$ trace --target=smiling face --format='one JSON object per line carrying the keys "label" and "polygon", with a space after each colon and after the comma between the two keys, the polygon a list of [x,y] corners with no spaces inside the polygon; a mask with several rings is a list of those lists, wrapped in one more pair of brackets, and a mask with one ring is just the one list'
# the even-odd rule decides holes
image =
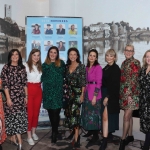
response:
{"label": "smiling face", "polygon": [[76,61],[78,57],[76,52],[74,51],[70,51],[69,56],[70,61],[72,62],[76,62]]}
{"label": "smiling face", "polygon": [[131,46],[126,46],[125,51],[124,49],[124,54],[127,60],[128,59],[129,59],[133,57],[134,53],[134,48]]}
{"label": "smiling face", "polygon": [[19,57],[19,55],[17,51],[14,51],[12,54],[11,58],[11,62],[14,63],[18,63]]}
{"label": "smiling face", "polygon": [[145,61],[148,66],[150,66],[150,52],[147,52],[145,57]]}
{"label": "smiling face", "polygon": [[73,25],[71,25],[71,30],[74,31],[75,26]]}
{"label": "smiling face", "polygon": [[57,55],[57,50],[55,49],[51,49],[49,52],[49,60],[50,58],[51,62],[55,62],[58,54]]}
{"label": "smiling face", "polygon": [[94,52],[90,52],[88,58],[89,62],[93,64],[97,59],[96,53]]}
{"label": "smiling face", "polygon": [[106,56],[105,60],[106,58],[106,62],[110,65],[111,65],[115,62],[116,58],[115,56],[110,54],[106,54],[105,58]]}
{"label": "smiling face", "polygon": [[37,63],[40,59],[40,52],[36,52],[32,54],[32,60],[33,64],[37,64]]}

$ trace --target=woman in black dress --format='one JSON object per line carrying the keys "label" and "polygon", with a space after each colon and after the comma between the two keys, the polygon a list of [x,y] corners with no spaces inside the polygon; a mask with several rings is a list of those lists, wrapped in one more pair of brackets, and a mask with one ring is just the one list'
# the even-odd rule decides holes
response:
{"label": "woman in black dress", "polygon": [[102,89],[102,122],[103,130],[102,128],[103,134],[103,141],[100,147],[100,150],[105,150],[107,146],[107,141],[108,133],[111,133],[119,129],[119,114],[120,110],[119,103],[119,99],[120,81],[120,77],[121,73],[118,65],[115,63],[116,59],[116,53],[114,49],[110,49],[106,52],[105,56],[105,60],[108,64],[103,68]]}
{"label": "woman in black dress", "polygon": [[[6,102],[4,103],[5,119],[6,131],[7,135],[9,135],[13,137],[17,136],[18,144],[18,150],[22,150],[22,143],[21,134],[26,132],[27,130],[27,115],[26,111],[27,97],[27,75],[25,67],[22,63],[22,58],[20,53],[18,49],[13,49],[9,52],[8,57],[8,63],[5,65],[4,66],[2,70],[1,75],[2,82],[6,97]],[[15,142],[16,144],[16,141],[12,141]]]}
{"label": "woman in black dress", "polygon": [[149,150],[150,142],[150,50],[149,50],[147,51],[146,51],[143,57],[143,66],[141,70],[139,75],[140,91],[139,105],[140,123],[140,129],[144,134],[145,132],[145,140],[143,150]]}

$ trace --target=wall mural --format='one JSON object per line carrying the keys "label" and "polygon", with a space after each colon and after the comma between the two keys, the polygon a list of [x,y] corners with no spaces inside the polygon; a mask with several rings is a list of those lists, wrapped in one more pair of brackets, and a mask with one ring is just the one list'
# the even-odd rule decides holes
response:
{"label": "wall mural", "polygon": [[133,44],[135,48],[135,52],[136,58],[140,60],[141,61],[144,54],[147,49],[148,51],[150,44],[150,34],[149,27],[142,28],[142,29],[139,27],[135,29],[129,23],[124,21],[119,21],[121,22],[117,22],[105,23],[99,22],[96,24],[92,24],[88,26],[84,26],[83,28],[84,40],[84,62],[86,62],[87,56],[88,51],[92,48],[96,48],[98,50],[99,54],[99,61],[102,66],[107,63],[104,60],[105,55],[104,57],[105,51],[106,51],[110,48],[112,48],[117,52],[118,56],[118,65],[120,66],[122,61],[124,60],[124,56],[123,52],[126,45],[129,44]]}

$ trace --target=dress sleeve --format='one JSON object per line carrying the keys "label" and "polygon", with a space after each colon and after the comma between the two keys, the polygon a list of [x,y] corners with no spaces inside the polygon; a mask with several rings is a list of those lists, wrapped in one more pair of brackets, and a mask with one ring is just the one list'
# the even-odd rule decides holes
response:
{"label": "dress sleeve", "polygon": [[4,89],[9,89],[10,88],[8,76],[8,67],[6,64],[2,69],[1,73],[1,77],[2,83]]}
{"label": "dress sleeve", "polygon": [[95,80],[96,84],[94,92],[94,96],[97,96],[101,88],[102,84],[102,69],[100,65],[98,65],[95,72]]}
{"label": "dress sleeve", "polygon": [[81,65],[80,74],[80,83],[81,87],[85,87],[86,85],[86,72],[85,65]]}
{"label": "dress sleeve", "polygon": [[23,68],[22,71],[22,83],[25,88],[27,85],[27,75],[26,68]]}

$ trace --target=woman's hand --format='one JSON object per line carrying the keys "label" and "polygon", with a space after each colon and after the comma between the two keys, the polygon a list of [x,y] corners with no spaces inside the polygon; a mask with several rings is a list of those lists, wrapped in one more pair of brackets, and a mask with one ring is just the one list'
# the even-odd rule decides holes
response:
{"label": "woman's hand", "polygon": [[80,102],[81,104],[84,100],[84,95],[82,93],[80,96]]}
{"label": "woman's hand", "polygon": [[25,99],[24,97],[24,102],[26,106],[28,102],[28,98],[26,97]]}
{"label": "woman's hand", "polygon": [[96,96],[94,96],[92,100],[92,105],[94,106],[96,103]]}
{"label": "woman's hand", "polygon": [[103,103],[104,106],[107,106],[108,104],[108,99],[109,98],[105,97]]}
{"label": "woman's hand", "polygon": [[13,104],[14,103],[10,100],[12,99],[7,99],[7,103],[8,107],[11,107]]}

